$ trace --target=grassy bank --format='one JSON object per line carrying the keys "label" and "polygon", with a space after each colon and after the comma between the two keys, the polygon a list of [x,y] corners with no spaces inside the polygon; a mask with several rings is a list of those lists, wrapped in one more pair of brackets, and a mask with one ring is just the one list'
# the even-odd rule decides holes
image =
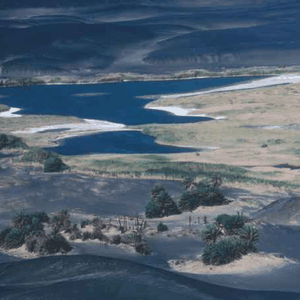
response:
{"label": "grassy bank", "polygon": [[[176,157],[180,154],[170,155],[102,155],[74,156],[64,156],[63,160],[71,167],[73,172],[85,172],[106,177],[152,178],[158,178],[174,180],[181,180],[189,176],[192,176],[201,179],[207,177],[220,176],[226,186],[258,186],[282,189],[298,189],[300,185],[287,181],[272,179],[266,179],[263,172],[254,172],[241,167],[223,164],[219,164],[198,162],[193,162],[191,156],[190,161],[178,161]],[[199,157],[194,152],[192,156]]]}

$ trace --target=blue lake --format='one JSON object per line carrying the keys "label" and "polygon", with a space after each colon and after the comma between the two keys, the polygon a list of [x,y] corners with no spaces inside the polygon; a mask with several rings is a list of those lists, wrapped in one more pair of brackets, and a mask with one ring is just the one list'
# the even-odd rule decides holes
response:
{"label": "blue lake", "polygon": [[200,151],[200,149],[187,148],[183,147],[176,147],[160,145],[155,143],[155,139],[153,137],[145,135],[137,131],[118,131],[114,132],[107,132],[79,137],[65,139],[60,146],[54,148],[55,151],[63,155],[79,155],[95,153],[107,153],[130,154],[159,153],[170,153],[187,152]]}
{"label": "blue lake", "polygon": [[[205,117],[184,117],[176,116],[163,111],[144,109],[144,106],[153,100],[138,98],[142,96],[191,92],[229,85],[262,77],[233,77],[231,78],[212,78],[172,81],[126,82],[91,85],[58,85],[0,88],[0,95],[8,96],[1,99],[1,103],[14,107],[22,108],[21,114],[34,114],[53,115],[74,116],[82,118],[102,120],[129,125],[149,124],[154,123],[161,124],[198,122],[212,120]],[[53,149],[64,155],[91,153],[163,153],[188,152],[192,149],[162,146],[155,144],[153,138],[143,135],[139,132],[126,132],[110,132],[84,137],[78,137],[66,140],[64,144]],[[88,143],[83,147],[82,143]]]}

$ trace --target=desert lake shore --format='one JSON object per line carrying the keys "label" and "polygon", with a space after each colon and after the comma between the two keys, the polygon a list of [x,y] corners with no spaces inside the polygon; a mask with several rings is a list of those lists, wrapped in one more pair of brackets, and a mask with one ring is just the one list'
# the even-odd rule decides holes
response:
{"label": "desert lake shore", "polygon": [[[201,207],[194,211],[192,217],[197,227],[196,220],[206,215],[211,222],[218,214],[243,211],[247,216],[252,216],[267,207],[260,217],[258,224],[263,234],[261,247],[264,252],[247,256],[226,266],[204,266],[197,256],[201,248],[195,233],[188,229],[187,220],[191,214],[187,212],[177,216],[166,217],[161,220],[170,226],[169,236],[150,233],[160,220],[155,219],[150,222],[148,237],[151,244],[164,258],[160,266],[205,281],[231,287],[240,287],[244,289],[288,291],[300,292],[298,279],[300,272],[299,257],[295,255],[298,241],[292,239],[300,224],[297,213],[292,213],[284,223],[278,221],[270,212],[269,205],[274,202],[293,197],[297,199],[299,188],[290,185],[300,183],[299,169],[277,168],[278,164],[298,165],[298,157],[297,146],[300,142],[298,131],[298,96],[300,92],[300,75],[290,74],[214,90],[173,96],[164,96],[150,103],[146,108],[168,111],[179,116],[211,116],[213,120],[201,123],[129,126],[105,121],[57,116],[42,116],[15,114],[20,110],[15,107],[0,113],[0,121],[6,132],[22,137],[31,146],[55,145],[55,141],[69,137],[107,131],[138,130],[156,137],[159,144],[181,145],[205,148],[209,150],[198,153],[180,153],[154,156],[99,154],[68,157],[63,155],[63,159],[72,169],[66,174],[57,174],[49,175],[41,174],[41,167],[33,164],[29,167],[21,164],[8,157],[1,160],[2,171],[8,177],[0,181],[3,224],[8,222],[8,217],[17,209],[46,209],[52,212],[60,208],[68,208],[75,214],[84,210],[86,216],[105,211],[105,217],[110,218],[118,213],[114,207],[118,202],[123,211],[130,208],[142,213],[150,190],[155,182],[161,182],[162,177],[147,175],[151,180],[120,178],[104,178],[96,172],[103,169],[102,165],[111,172],[121,173],[129,168],[143,172],[142,162],[191,163],[223,164],[243,168],[252,179],[260,178],[287,182],[287,186],[279,187],[257,183],[224,182],[224,190],[232,201],[229,205],[214,207]],[[143,259],[126,248],[118,249],[97,243],[93,246],[77,242],[75,254],[98,254],[99,248],[108,256],[127,259],[141,263]],[[23,247],[6,254],[28,259],[37,257],[29,254]],[[178,197],[181,188],[177,181],[165,182],[174,197]],[[168,243],[182,249],[172,256],[161,245]],[[176,137],[176,141],[171,143],[165,138],[170,134]],[[265,213],[270,213],[268,226],[264,222]],[[21,186],[23,191],[17,190],[11,195],[13,186]],[[200,248],[193,254],[186,252],[191,244],[191,249]],[[149,265],[157,264],[154,257],[148,260]],[[274,235],[274,241],[268,241],[269,231]],[[280,286],[273,287],[275,281],[281,282]],[[283,245],[278,241],[287,237]],[[295,232],[289,227],[279,227],[283,226],[294,226]]]}

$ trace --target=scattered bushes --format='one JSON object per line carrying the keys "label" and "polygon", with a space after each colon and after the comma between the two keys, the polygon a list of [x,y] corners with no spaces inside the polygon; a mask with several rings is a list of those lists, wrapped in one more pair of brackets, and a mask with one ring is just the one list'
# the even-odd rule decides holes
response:
{"label": "scattered bushes", "polygon": [[5,148],[9,149],[18,148],[27,149],[28,147],[23,141],[21,138],[11,135],[4,134],[0,134],[0,150],[4,149]]}
{"label": "scattered bushes", "polygon": [[147,204],[146,209],[146,217],[149,218],[157,218],[176,214],[180,214],[180,212],[176,204],[168,193],[163,186],[157,184],[151,192],[151,199],[149,203]]}
{"label": "scattered bushes", "polygon": [[168,226],[164,224],[161,222],[160,222],[157,227],[157,231],[160,232],[168,231]]}
{"label": "scattered bushes", "polygon": [[251,244],[245,242],[238,238],[234,238],[230,237],[232,238],[227,238],[223,239],[217,243],[206,246],[202,254],[202,260],[205,264],[220,265],[226,264],[231,262],[242,257],[242,255],[255,251],[255,247]]}
{"label": "scattered bushes", "polygon": [[179,203],[179,207],[181,211],[192,211],[201,205],[205,206],[209,206],[220,205],[227,203],[227,201],[220,189],[222,182],[221,177],[213,176],[210,181],[206,179],[197,183],[195,182],[193,178],[187,178],[183,181],[183,185],[186,190],[181,196]]}
{"label": "scattered bushes", "polygon": [[243,215],[233,215],[221,214],[216,219],[216,223],[205,228],[201,233],[201,237],[206,244],[206,246],[202,254],[202,259],[205,264],[222,265],[230,262],[248,253],[258,251],[254,244],[258,242],[259,234],[258,229],[250,225],[245,225],[245,221]]}
{"label": "scattered bushes", "polygon": [[51,225],[53,232],[53,233],[57,233],[62,230],[67,230],[71,228],[70,216],[67,210],[61,210],[61,211],[56,214],[56,215],[52,217],[51,221]]}
{"label": "scattered bushes", "polygon": [[135,248],[136,252],[137,252],[143,255],[149,255],[153,252],[152,251],[149,246],[145,243],[140,243],[136,245]]}

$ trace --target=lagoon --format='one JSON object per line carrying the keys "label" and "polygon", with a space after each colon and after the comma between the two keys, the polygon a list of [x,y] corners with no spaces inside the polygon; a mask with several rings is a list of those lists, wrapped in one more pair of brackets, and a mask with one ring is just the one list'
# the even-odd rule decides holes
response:
{"label": "lagoon", "polygon": [[[210,121],[210,117],[187,117],[177,116],[165,111],[145,109],[145,105],[153,100],[140,97],[152,95],[160,95],[191,92],[235,84],[241,82],[262,78],[260,77],[228,77],[224,78],[209,78],[169,81],[122,82],[101,84],[32,86],[1,88],[0,95],[7,96],[1,99],[1,103],[5,104],[11,107],[19,107],[21,115],[33,114],[52,115],[75,116],[80,118],[101,120],[128,125],[184,123]],[[54,148],[57,152],[67,155],[76,155],[90,153],[168,153],[193,151],[193,149],[163,146],[155,144],[152,137],[136,132],[131,133],[110,132],[88,136],[66,139],[64,145]],[[126,140],[126,136],[130,136],[130,140]]]}

